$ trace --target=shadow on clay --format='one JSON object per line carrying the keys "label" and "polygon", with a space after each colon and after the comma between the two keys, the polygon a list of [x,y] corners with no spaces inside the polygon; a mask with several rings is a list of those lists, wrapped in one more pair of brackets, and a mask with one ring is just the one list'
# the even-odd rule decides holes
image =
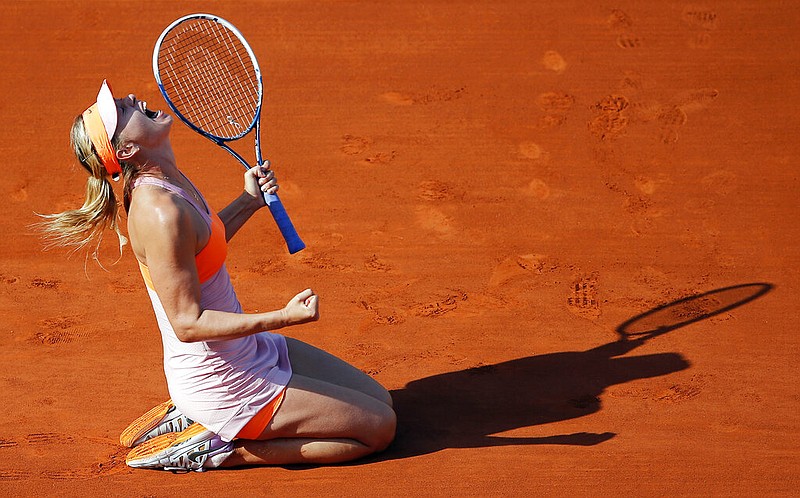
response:
{"label": "shadow on clay", "polygon": [[690,368],[690,362],[677,352],[630,356],[626,355],[649,340],[672,331],[731,310],[761,297],[773,288],[772,284],[752,283],[722,288],[684,298],[655,308],[629,319],[617,327],[618,340],[586,351],[552,353],[516,359],[502,363],[435,375],[411,382],[405,387],[392,392],[398,417],[398,433],[395,441],[387,451],[371,460],[388,460],[428,454],[448,448],[469,448],[499,446],[552,444],[588,446],[599,444],[616,436],[612,432],[595,433],[585,432],[537,437],[502,437],[493,435],[506,431],[578,418],[600,411],[602,404],[600,397],[608,387],[635,380],[662,376]]}

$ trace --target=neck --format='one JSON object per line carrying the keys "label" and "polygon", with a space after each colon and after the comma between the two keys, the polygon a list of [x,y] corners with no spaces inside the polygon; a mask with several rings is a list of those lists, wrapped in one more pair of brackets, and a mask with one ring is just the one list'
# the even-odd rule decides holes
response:
{"label": "neck", "polygon": [[146,152],[142,151],[137,159],[140,165],[140,173],[167,179],[176,178],[180,176],[174,154],[171,148],[164,148],[159,150]]}

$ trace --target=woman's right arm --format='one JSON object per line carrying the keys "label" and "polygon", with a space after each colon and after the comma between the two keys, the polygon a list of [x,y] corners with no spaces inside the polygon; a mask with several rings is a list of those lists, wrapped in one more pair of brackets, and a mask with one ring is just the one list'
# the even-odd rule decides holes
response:
{"label": "woman's right arm", "polygon": [[145,238],[137,237],[149,270],[152,282],[178,339],[184,342],[211,341],[237,338],[268,330],[275,330],[288,326],[317,320],[319,316],[318,309],[318,298],[311,289],[306,289],[292,298],[285,307],[274,311],[252,314],[242,314],[203,309],[200,303],[200,284],[195,261],[195,254],[197,246],[197,230],[189,206],[181,206],[175,196],[155,194],[146,209],[136,213],[134,228],[137,234],[147,234]]}
{"label": "woman's right arm", "polygon": [[252,167],[244,173],[244,192],[219,212],[218,215],[225,225],[226,239],[230,240],[247,221],[251,218],[254,213],[266,205],[263,197],[264,193],[275,194],[278,189],[277,181],[270,167],[269,161],[265,161],[262,166]]}

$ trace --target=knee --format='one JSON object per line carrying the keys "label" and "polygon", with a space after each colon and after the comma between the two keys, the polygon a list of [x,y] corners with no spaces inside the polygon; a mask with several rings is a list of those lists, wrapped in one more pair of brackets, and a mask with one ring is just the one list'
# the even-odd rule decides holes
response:
{"label": "knee", "polygon": [[395,411],[389,406],[385,404],[385,407],[377,417],[376,424],[374,431],[370,438],[370,443],[369,445],[373,452],[380,452],[386,449],[393,441],[396,433],[397,419]]}
{"label": "knee", "polygon": [[391,395],[388,390],[383,389],[381,393],[381,395],[379,399],[381,401],[389,407],[392,408],[393,406],[393,400]]}
{"label": "knee", "polygon": [[393,400],[391,394],[386,388],[370,377],[364,374],[366,381],[361,391],[376,399],[389,407],[393,407]]}

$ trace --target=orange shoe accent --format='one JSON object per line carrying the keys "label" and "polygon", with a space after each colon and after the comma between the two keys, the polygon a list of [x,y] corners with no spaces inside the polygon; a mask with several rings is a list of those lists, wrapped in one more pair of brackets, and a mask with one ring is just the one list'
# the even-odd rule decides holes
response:
{"label": "orange shoe accent", "polygon": [[[125,429],[120,436],[120,443],[124,446],[129,447],[133,447],[147,439],[166,432],[179,432],[185,429],[191,424],[190,420],[179,412],[171,400],[167,400],[153,408],[138,418]],[[156,434],[147,434],[157,428]]]}
{"label": "orange shoe accent", "polygon": [[162,452],[171,447],[187,440],[206,431],[205,427],[198,423],[194,423],[185,430],[181,432],[167,433],[149,440],[132,449],[126,456],[126,463]]}

